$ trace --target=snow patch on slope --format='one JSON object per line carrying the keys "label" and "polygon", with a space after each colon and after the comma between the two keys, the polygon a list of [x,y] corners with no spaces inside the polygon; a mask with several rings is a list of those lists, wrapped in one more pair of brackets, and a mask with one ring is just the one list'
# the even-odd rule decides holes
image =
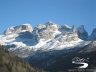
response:
{"label": "snow patch on slope", "polygon": [[[32,31],[32,29],[32,27],[27,28],[25,28],[31,25],[25,24],[24,24],[20,26],[21,28],[18,28],[18,26],[16,27],[16,31],[18,31],[18,29],[20,29],[20,32],[19,33],[17,32],[9,34],[5,35],[0,35],[0,42],[4,43],[2,44],[9,47],[9,51],[11,51],[15,53],[20,57],[20,56],[25,57],[29,56],[36,53],[38,51],[44,52],[45,50],[45,52],[57,50],[61,50],[68,49],[76,47],[80,47],[85,45],[85,41],[84,41],[79,38],[78,37],[77,32],[73,30],[72,31],[72,27],[70,27],[67,25],[66,24],[63,28],[62,26],[60,31],[59,28],[59,26],[54,23],[50,22],[46,23],[48,24],[43,25],[41,24],[36,27],[34,27],[36,28]],[[21,27],[23,26],[24,25],[28,25],[28,26]],[[33,32],[30,32],[30,33],[26,31],[31,31]],[[30,28],[31,28],[30,30],[29,28]],[[69,29],[66,29],[67,28]],[[26,36],[27,35],[29,36]]]}

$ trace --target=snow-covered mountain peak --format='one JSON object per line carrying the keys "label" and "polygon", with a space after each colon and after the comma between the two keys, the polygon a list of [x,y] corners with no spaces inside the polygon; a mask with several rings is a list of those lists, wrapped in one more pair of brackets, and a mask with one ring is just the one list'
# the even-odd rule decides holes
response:
{"label": "snow-covered mountain peak", "polygon": [[46,25],[42,24],[38,24],[34,29],[40,29],[38,30],[46,28]]}
{"label": "snow-covered mountain peak", "polygon": [[[59,25],[52,22],[47,22],[47,25],[46,23],[42,24],[38,24],[33,30],[32,27],[30,24],[24,24],[17,26],[8,28],[5,32],[3,36],[1,34],[0,38],[0,42],[4,43],[2,44],[9,47],[9,51],[15,52],[20,53],[19,55],[18,53],[19,56],[23,55],[24,54],[24,56],[29,55],[33,52],[33,53],[34,53],[39,50],[42,51],[58,50],[62,50],[66,48],[67,49],[76,47],[81,46],[83,46],[85,44],[83,40],[82,40],[78,37],[77,28],[75,26],[71,27],[67,25],[59,26]],[[24,53],[22,54],[21,53],[21,52]],[[17,52],[18,51],[19,49],[19,52]],[[32,52],[30,52],[31,50]]]}
{"label": "snow-covered mountain peak", "polygon": [[64,28],[65,26],[66,28],[71,29],[71,27],[66,24],[64,24]]}
{"label": "snow-covered mountain peak", "polygon": [[48,23],[40,24],[39,24],[34,28],[33,33],[35,35],[36,39],[36,41],[39,41],[41,39],[49,40],[54,38],[56,35],[61,34],[61,32],[59,30],[59,26],[56,24],[52,22],[46,22]]}
{"label": "snow-covered mountain peak", "polygon": [[63,33],[68,32],[72,32],[72,31],[71,27],[65,24],[66,25],[63,25],[59,26],[59,30]]}
{"label": "snow-covered mountain peak", "polygon": [[18,26],[12,27],[10,27],[5,30],[4,34],[6,35],[10,34],[23,32],[27,31],[32,32],[33,30],[31,24],[23,24]]}

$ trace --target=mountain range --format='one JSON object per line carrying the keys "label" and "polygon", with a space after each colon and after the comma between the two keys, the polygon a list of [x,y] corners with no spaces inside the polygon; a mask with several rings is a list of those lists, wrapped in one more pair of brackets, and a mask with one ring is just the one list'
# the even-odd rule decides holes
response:
{"label": "mountain range", "polygon": [[[74,67],[74,65],[70,65],[72,60],[72,58],[79,56],[80,57],[87,58],[85,57],[89,56],[89,58],[94,58],[94,64],[90,64],[90,66],[87,68],[92,68],[92,66],[91,65],[93,65],[95,69],[96,65],[95,66],[96,61],[95,58],[92,56],[95,56],[96,52],[96,28],[94,29],[93,30],[91,35],[88,35],[88,32],[85,30],[84,25],[79,26],[81,27],[76,27],[73,25],[72,27],[67,25],[61,25],[54,23],[50,21],[43,24],[38,24],[36,27],[32,28],[31,24],[24,24],[17,26],[10,27],[4,31],[4,33],[0,35],[0,44],[4,46],[8,49],[8,51],[23,59],[27,62],[35,67],[41,68],[51,72],[62,71],[67,71],[69,69]],[[91,60],[89,63],[90,63],[93,61]]]}

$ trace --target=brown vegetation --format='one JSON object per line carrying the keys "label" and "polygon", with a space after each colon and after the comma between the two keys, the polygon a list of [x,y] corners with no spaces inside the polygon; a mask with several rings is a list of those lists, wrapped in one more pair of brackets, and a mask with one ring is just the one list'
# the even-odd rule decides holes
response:
{"label": "brown vegetation", "polygon": [[10,53],[2,46],[0,46],[0,72],[44,72],[42,71],[32,67],[27,63],[25,62],[21,59]]}

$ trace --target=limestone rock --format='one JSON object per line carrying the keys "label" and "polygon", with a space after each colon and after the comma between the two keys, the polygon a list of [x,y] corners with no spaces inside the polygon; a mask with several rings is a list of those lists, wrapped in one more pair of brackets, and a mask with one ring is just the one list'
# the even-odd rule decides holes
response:
{"label": "limestone rock", "polygon": [[14,33],[18,33],[26,31],[32,32],[33,30],[31,24],[21,24],[23,25],[13,27],[9,27],[7,30],[6,29],[4,33],[5,35]]}

